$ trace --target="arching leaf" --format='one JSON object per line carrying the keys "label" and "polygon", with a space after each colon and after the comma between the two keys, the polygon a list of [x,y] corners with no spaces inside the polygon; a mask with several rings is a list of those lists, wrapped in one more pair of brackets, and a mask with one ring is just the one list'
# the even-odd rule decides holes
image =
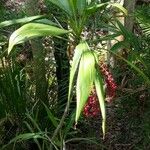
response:
{"label": "arching leaf", "polygon": [[46,36],[50,35],[51,36],[58,36],[62,34],[68,33],[69,31],[56,27],[50,25],[39,23],[29,23],[22,26],[22,27],[15,31],[14,31],[10,37],[9,41],[8,54],[9,54],[14,46],[15,45],[22,43],[26,41],[37,37]]}
{"label": "arching leaf", "polygon": [[8,20],[0,23],[0,28],[6,27],[12,25],[22,23],[26,23],[39,19],[44,17],[44,15],[38,15],[38,16],[24,17],[26,18],[16,19]]}

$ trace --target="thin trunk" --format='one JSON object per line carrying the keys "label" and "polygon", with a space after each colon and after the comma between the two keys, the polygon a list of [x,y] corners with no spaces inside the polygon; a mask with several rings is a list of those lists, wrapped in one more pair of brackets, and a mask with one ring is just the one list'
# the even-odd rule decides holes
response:
{"label": "thin trunk", "polygon": [[[48,104],[47,93],[47,83],[46,78],[45,61],[45,55],[44,48],[43,48],[41,39],[37,38],[39,39],[32,40],[31,43],[32,50],[33,56],[33,62],[34,68],[33,66],[33,71],[36,88],[36,100],[39,100],[47,104]],[[39,11],[38,13],[39,0],[26,0],[26,14],[29,16],[38,15]]]}

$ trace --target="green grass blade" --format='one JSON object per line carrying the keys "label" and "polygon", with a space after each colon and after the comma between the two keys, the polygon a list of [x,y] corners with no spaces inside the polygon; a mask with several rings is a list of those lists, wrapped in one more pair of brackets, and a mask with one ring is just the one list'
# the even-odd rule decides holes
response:
{"label": "green grass blade", "polygon": [[58,124],[54,116],[48,107],[43,103],[44,106],[47,113],[48,118],[49,118],[55,128],[56,126],[57,128]]}

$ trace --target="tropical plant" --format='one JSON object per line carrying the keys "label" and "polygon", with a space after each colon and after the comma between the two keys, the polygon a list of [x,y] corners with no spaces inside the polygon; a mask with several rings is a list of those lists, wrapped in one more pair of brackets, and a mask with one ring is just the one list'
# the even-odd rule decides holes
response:
{"label": "tropical plant", "polygon": [[[77,102],[75,120],[76,124],[87,101],[89,95],[93,87],[95,87],[99,102],[102,118],[102,122],[103,138],[105,135],[105,123],[106,121],[104,87],[103,89],[104,81],[102,75],[102,73],[99,68],[99,52],[98,52],[91,48],[85,40],[83,40],[82,33],[88,21],[89,17],[93,15],[95,12],[100,11],[102,14],[105,9],[111,9],[115,7],[120,10],[126,14],[126,10],[120,5],[117,3],[112,3],[108,2],[102,3],[96,1],[84,0],[63,0],[65,1],[59,0],[48,0],[55,5],[60,9],[65,12],[67,22],[70,30],[65,30],[59,25],[54,26],[56,23],[40,20],[34,20],[24,25],[12,33],[9,40],[8,54],[10,54],[15,45],[20,44],[28,40],[39,37],[46,36],[52,36],[59,37],[64,34],[69,34],[73,38],[74,48],[75,46],[73,60],[71,65],[69,86],[68,101],[63,115],[60,121],[55,128],[56,128],[51,138],[51,144],[56,143],[58,135],[61,130],[68,112],[73,95],[74,85],[76,88],[76,94]],[[131,33],[127,32],[120,22],[114,19],[113,22],[117,22],[117,26],[109,26],[111,30],[116,31],[115,35],[108,37],[113,38],[121,34],[125,35],[126,40],[125,43],[120,43],[126,46],[126,42],[127,44],[132,38],[131,46],[136,49],[137,45],[134,43],[138,41],[136,40]],[[140,70],[133,64],[129,61],[119,56],[120,57],[138,72],[149,82],[149,78]],[[118,56],[114,51],[118,48],[117,43],[111,50],[112,53]],[[76,84],[74,84],[76,77],[77,79]],[[63,145],[63,138],[60,145]]]}

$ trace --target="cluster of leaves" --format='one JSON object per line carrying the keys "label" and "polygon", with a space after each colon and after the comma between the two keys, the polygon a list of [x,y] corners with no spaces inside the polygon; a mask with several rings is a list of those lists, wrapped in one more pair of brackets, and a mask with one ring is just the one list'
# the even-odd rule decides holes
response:
{"label": "cluster of leaves", "polygon": [[[68,101],[63,115],[59,123],[58,122],[53,114],[47,106],[43,104],[47,113],[47,115],[55,130],[50,139],[49,137],[49,133],[40,128],[37,122],[28,113],[28,117],[32,125],[26,122],[26,124],[31,133],[27,133],[19,136],[12,140],[9,144],[19,140],[25,140],[33,138],[39,149],[42,149],[37,138],[45,139],[46,143],[43,147],[48,149],[50,146],[54,146],[56,150],[58,146],[62,149],[64,144],[65,144],[64,140],[68,132],[71,128],[73,124],[73,118],[75,117],[76,125],[90,94],[91,90],[94,84],[96,90],[102,117],[102,122],[103,138],[105,135],[105,125],[106,119],[104,90],[103,87],[104,83],[102,73],[99,68],[99,58],[98,53],[90,48],[87,42],[82,40],[81,34],[88,20],[89,16],[93,15],[97,11],[106,9],[114,6],[126,14],[126,10],[120,5],[116,3],[104,2],[105,3],[92,2],[89,0],[78,0],[74,1],[66,0],[48,0],[55,5],[60,9],[65,12],[68,20],[68,24],[71,30],[63,29],[58,25],[46,19],[41,19],[45,16],[35,16],[22,19],[13,20],[7,21],[0,23],[0,28],[16,24],[25,23],[22,27],[13,32],[9,40],[8,53],[9,55],[15,45],[20,44],[37,37],[48,36],[52,36],[59,37],[65,34],[71,34],[76,44],[75,47],[73,60],[71,66],[70,74],[69,85]],[[119,57],[138,72],[150,84],[150,79],[137,67],[130,61],[125,59],[117,54],[115,53],[120,47],[129,49],[131,46],[133,50],[139,50],[141,46],[136,36],[132,33],[125,29],[123,25],[116,19],[117,26],[111,26],[111,29],[115,29],[113,35],[105,37],[105,39],[111,39],[119,35],[124,35],[124,41],[118,42],[111,48],[110,52]],[[74,86],[76,87],[76,111],[75,115],[71,115],[71,119],[65,122],[66,117],[69,109],[72,98]],[[64,123],[68,124],[63,133],[61,130]],[[115,85],[113,84],[113,88],[115,89]],[[32,133],[36,131],[38,133]]]}

